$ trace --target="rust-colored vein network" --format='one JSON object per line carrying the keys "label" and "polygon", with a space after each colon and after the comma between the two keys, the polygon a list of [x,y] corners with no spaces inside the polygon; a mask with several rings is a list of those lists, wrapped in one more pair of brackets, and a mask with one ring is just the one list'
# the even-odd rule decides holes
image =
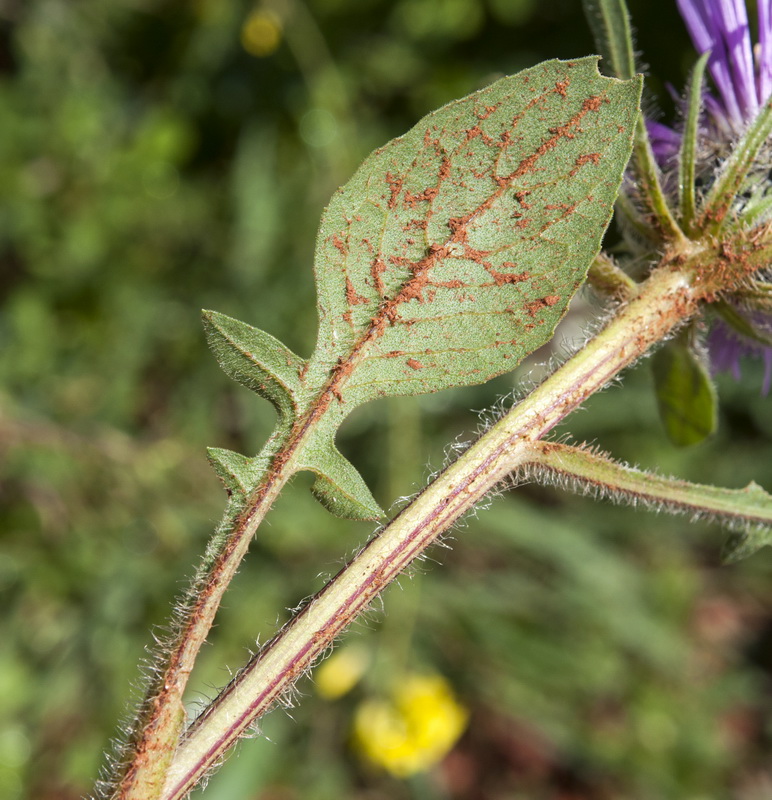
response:
{"label": "rust-colored vein network", "polygon": [[[470,290],[488,287],[502,287],[530,282],[536,279],[528,270],[518,270],[516,262],[504,261],[496,269],[489,259],[495,251],[476,248],[468,240],[473,223],[493,207],[507,191],[513,190],[518,209],[512,215],[514,229],[524,232],[528,225],[529,195],[532,189],[517,189],[514,184],[538,172],[540,160],[565,140],[574,138],[587,114],[599,110],[604,99],[601,95],[585,98],[580,109],[563,124],[549,131],[549,136],[504,176],[496,173],[507,150],[517,144],[516,129],[529,111],[543,103],[551,95],[568,96],[569,78],[534,97],[511,120],[510,126],[497,138],[485,132],[480,124],[499,111],[502,104],[484,105],[475,109],[476,122],[461,132],[461,140],[450,154],[441,139],[446,132],[434,126],[425,129],[422,148],[408,167],[398,174],[391,170],[385,173],[382,199],[388,212],[421,209],[422,215],[403,223],[404,245],[415,245],[419,235],[425,243],[437,200],[441,196],[444,184],[452,179],[452,163],[463,154],[472,155],[471,143],[477,140],[497,152],[479,172],[470,166],[465,170],[475,182],[484,178],[493,182],[489,194],[468,213],[447,219],[448,236],[443,243],[426,243],[424,257],[417,259],[386,253],[369,239],[360,241],[371,254],[369,276],[364,278],[367,289],[358,290],[349,272],[350,218],[343,237],[334,233],[330,240],[343,257],[346,307],[343,319],[353,330],[352,306],[376,306],[370,323],[352,346],[347,357],[340,358],[328,387],[329,391],[343,403],[343,384],[373,343],[395,324],[413,325],[417,320],[402,317],[401,310],[411,301],[431,303],[438,289]],[[460,259],[481,266],[490,276],[491,282],[475,284],[456,277],[449,280],[433,279],[436,268],[449,259]],[[437,158],[436,181],[420,190],[408,189],[409,177],[430,158]],[[543,309],[557,305],[560,295],[546,291],[542,296],[522,303],[521,311],[524,318],[536,318]],[[561,213],[537,230],[534,236],[541,235],[547,228],[576,212],[578,203],[563,203],[547,207]],[[571,176],[586,164],[597,164],[601,156],[598,152],[578,156],[573,165]],[[424,365],[412,356],[404,362],[413,371],[419,371]],[[389,276],[404,276],[390,292]],[[436,317],[421,316],[421,322],[439,319],[447,314]],[[457,177],[457,187],[467,188],[462,177]],[[393,357],[397,351],[391,350],[378,357]],[[498,341],[485,344],[485,348],[502,344]]]}

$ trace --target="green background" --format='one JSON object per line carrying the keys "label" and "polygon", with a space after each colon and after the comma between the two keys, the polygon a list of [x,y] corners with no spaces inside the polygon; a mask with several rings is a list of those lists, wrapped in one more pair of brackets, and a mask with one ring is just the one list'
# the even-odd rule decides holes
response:
{"label": "green background", "polygon": [[[36,0],[0,4],[0,748],[0,797],[69,800],[89,791],[139,674],[137,665],[221,513],[225,497],[203,455],[208,445],[256,453],[273,423],[269,405],[225,378],[206,350],[197,312],[209,307],[263,327],[305,357],[312,348],[316,325],[311,261],[318,218],[328,197],[368,153],[442,103],[546,58],[579,56],[594,51],[577,0],[308,0],[274,0],[264,5],[284,21],[281,43],[265,58],[246,53],[239,36],[254,4],[222,1]],[[349,636],[372,651],[373,665],[362,684],[339,702],[324,701],[304,679],[299,707],[267,717],[264,738],[247,741],[212,780],[206,798],[277,800],[343,798],[760,798],[772,796],[769,767],[772,700],[772,559],[766,551],[732,568],[720,566],[721,534],[714,527],[613,507],[531,485],[507,494],[453,533],[451,551],[435,549],[421,567]],[[194,680],[193,698],[212,696],[260,635],[262,640],[367,538],[373,526],[336,520],[310,498],[310,476],[300,476],[283,494],[230,592]],[[693,449],[675,450],[665,439],[645,362],[564,426],[579,441],[593,441],[620,458],[687,478],[738,487],[753,479],[772,489],[772,420],[758,365],[748,362],[741,385],[721,376],[719,434]],[[540,373],[538,364],[563,352],[558,344],[511,375],[482,387],[372,403],[353,414],[338,439],[385,507],[411,493],[443,462],[446,443],[470,437],[480,423],[476,412]],[[364,766],[348,745],[352,709],[402,670],[444,673],[471,714],[470,728],[450,758],[431,775],[403,783]],[[632,5],[646,61],[659,76],[681,87],[693,57],[673,3]],[[595,309],[590,298],[576,306],[563,335],[576,338]],[[648,109],[673,108],[663,84],[651,80]]]}

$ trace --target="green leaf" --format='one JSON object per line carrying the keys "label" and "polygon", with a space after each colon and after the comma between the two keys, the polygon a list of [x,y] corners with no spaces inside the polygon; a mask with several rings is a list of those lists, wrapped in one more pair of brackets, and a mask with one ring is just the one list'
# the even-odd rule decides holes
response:
{"label": "green leaf", "polygon": [[[768,524],[758,524],[747,524],[742,530],[734,532],[725,543],[723,551],[723,560],[727,563],[737,562],[754,554],[763,547],[772,544],[772,527]],[[772,508],[772,497],[755,482],[751,482],[743,491],[749,501],[753,501],[758,505],[765,505]]]}
{"label": "green leaf", "polygon": [[636,296],[638,292],[638,285],[626,272],[616,265],[609,255],[601,253],[593,260],[588,273],[588,282],[599,294],[626,300]]}
{"label": "green leaf", "polygon": [[[334,195],[322,218],[314,266],[318,293],[319,333],[315,353],[307,363],[267,334],[225,316],[206,311],[204,318],[210,343],[226,373],[273,402],[281,417],[260,462],[276,459],[284,470],[311,470],[318,475],[312,491],[330,510],[360,518],[372,518],[381,512],[359,474],[334,446],[335,433],[346,415],[358,405],[380,396],[416,394],[480,383],[514,368],[523,358],[549,340],[597,254],[630,153],[642,80],[621,81],[600,76],[595,56],[570,62],[551,61],[496,82],[487,88],[429,114],[409,132],[370,155],[348,183]],[[227,483],[234,459],[217,468]]]}
{"label": "green leaf", "polygon": [[382,512],[359,473],[348,460],[344,458],[330,441],[327,448],[317,455],[316,459],[310,459],[304,464],[305,468],[316,473],[317,477],[311,489],[315,497],[321,502],[323,506],[336,515],[354,519],[369,520],[377,519]]}
{"label": "green leaf", "polygon": [[646,125],[641,114],[637,123],[634,153],[634,163],[641,191],[652,214],[661,237],[667,240],[685,243],[686,239],[674,216],[660,179],[660,170],[653,153]]}
{"label": "green leaf", "polygon": [[320,333],[308,378],[322,384],[334,368],[332,388],[336,403],[351,407],[382,395],[430,393],[447,387],[480,383],[509,370],[550,338],[599,249],[629,153],[640,83],[603,78],[597,71],[596,57],[570,62],[548,61],[430,114],[411,131],[372,154],[326,209],[319,234],[315,267],[319,299]]}
{"label": "green leaf", "polygon": [[300,377],[306,362],[279,341],[265,332],[240,321],[214,311],[202,311],[202,318],[209,345],[222,369],[235,380],[269,400],[275,407],[280,417],[280,426],[285,427],[295,422],[301,388]]}
{"label": "green leaf", "polygon": [[689,344],[685,337],[681,336],[661,346],[651,359],[660,416],[671,441],[678,446],[687,446],[699,443],[714,432],[717,424],[717,402],[715,388],[704,363]]}
{"label": "green leaf", "polygon": [[[635,74],[635,50],[628,9],[625,0],[583,0],[585,15],[599,49],[612,73],[621,79],[631,79]],[[683,240],[684,236],[672,213],[661,185],[659,169],[653,154],[644,120],[641,115],[637,122],[634,153],[634,163],[641,189],[650,210],[654,215],[659,231],[664,238],[672,240]],[[629,217],[640,226],[637,210],[629,206]],[[652,228],[643,224],[641,228]]]}
{"label": "green leaf", "polygon": [[739,220],[740,224],[744,227],[749,228],[755,227],[763,221],[768,221],[772,207],[772,195],[767,194],[764,190],[766,187],[761,184],[755,186],[749,187],[751,196],[748,202],[740,215]]}

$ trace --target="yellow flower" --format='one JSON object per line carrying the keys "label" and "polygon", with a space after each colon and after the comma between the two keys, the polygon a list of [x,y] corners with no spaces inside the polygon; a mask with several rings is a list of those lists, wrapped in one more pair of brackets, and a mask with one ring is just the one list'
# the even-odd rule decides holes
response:
{"label": "yellow flower", "polygon": [[241,42],[244,49],[252,55],[259,57],[266,57],[274,53],[280,45],[282,36],[282,28],[281,23],[277,15],[268,10],[255,9],[247,18],[243,24],[241,31]]}
{"label": "yellow flower", "polygon": [[348,693],[364,674],[370,662],[369,652],[363,647],[355,645],[350,645],[335,651],[326,661],[319,666],[314,675],[314,680],[318,694],[324,698],[330,700],[336,699]]}
{"label": "yellow flower", "polygon": [[468,712],[457,702],[447,681],[439,675],[413,675],[394,685],[388,699],[366,701],[359,706],[355,714],[353,736],[355,747],[366,759],[398,777],[406,777],[428,769],[443,759],[461,735],[468,721]]}

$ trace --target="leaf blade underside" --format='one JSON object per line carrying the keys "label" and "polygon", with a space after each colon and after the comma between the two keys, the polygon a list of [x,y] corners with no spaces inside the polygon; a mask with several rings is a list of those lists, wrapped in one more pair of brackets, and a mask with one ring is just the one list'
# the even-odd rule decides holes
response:
{"label": "leaf blade underside", "polygon": [[[259,457],[262,464],[275,456],[285,465],[316,472],[315,494],[328,509],[350,516],[372,519],[380,510],[356,471],[335,448],[335,434],[344,417],[358,405],[380,396],[415,394],[480,383],[513,369],[523,358],[549,340],[600,247],[630,152],[642,81],[621,81],[599,75],[596,56],[569,62],[551,61],[506,78],[428,115],[409,132],[370,155],[348,183],[336,192],[322,217],[314,265],[318,296],[319,330],[316,349],[307,363],[261,330],[209,311],[204,315],[211,346],[227,374],[271,401],[279,413],[277,428]],[[230,455],[220,477],[232,483]]]}
{"label": "leaf blade underside", "polygon": [[488,88],[430,114],[404,136],[374,152],[332,200],[324,214],[318,240],[315,267],[319,299],[320,333],[310,372],[319,366],[338,369],[336,397],[354,405],[386,394],[416,394],[483,382],[510,369],[549,339],[598,251],[631,147],[631,133],[637,112],[638,81],[622,82],[599,76],[596,57],[570,62],[551,61],[499,81]]}

